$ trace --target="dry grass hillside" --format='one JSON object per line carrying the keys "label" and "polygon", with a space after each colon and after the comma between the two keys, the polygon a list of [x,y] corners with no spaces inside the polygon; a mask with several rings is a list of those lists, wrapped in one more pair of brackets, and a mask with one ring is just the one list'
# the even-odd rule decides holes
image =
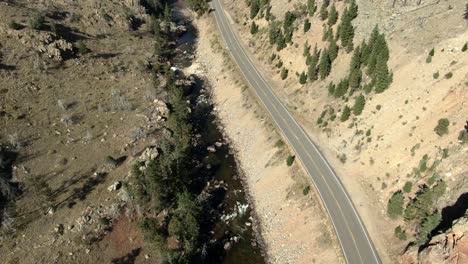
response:
{"label": "dry grass hillside", "polygon": [[[354,28],[354,40],[351,48],[341,47],[340,41],[336,41],[339,47],[338,56],[332,63],[330,74],[322,80],[308,81],[301,85],[301,73],[309,73],[303,46],[309,44],[312,52],[315,46],[320,50],[329,47],[328,40],[323,40],[324,32],[331,28],[336,35],[345,8],[350,8],[351,1],[330,1],[328,12],[334,4],[339,15],[337,23],[328,27],[327,19],[320,20],[322,1],[316,1],[317,10],[312,17],[308,11],[307,1],[284,0],[258,1],[260,6],[258,15],[251,16],[251,1],[224,1],[225,6],[244,43],[279,96],[294,113],[309,133],[319,144],[349,190],[384,261],[394,263],[409,241],[424,240],[428,234],[423,227],[430,217],[437,217],[443,207],[454,204],[460,196],[468,190],[468,180],[466,133],[459,139],[460,133],[464,131],[468,115],[468,52],[464,47],[468,40],[468,21],[464,19],[466,2],[458,0],[448,1],[377,1],[357,0],[358,16],[351,21]],[[365,87],[372,77],[363,75],[360,87],[337,98],[330,95],[329,87],[330,81],[336,85],[350,74],[350,65],[353,54],[364,39],[368,42],[375,25],[385,37],[389,52],[388,67],[392,82],[383,92],[367,91]],[[274,20],[283,25],[287,11],[296,14],[292,24],[293,32],[291,40],[284,49],[279,49],[277,43],[271,45],[269,35]],[[425,216],[409,218],[406,208],[422,199],[419,194],[439,187],[446,190],[440,196],[432,195]],[[390,198],[401,191],[402,195],[401,213],[390,216],[387,209]],[[355,100],[361,95],[366,98],[362,113],[354,113]],[[351,112],[348,120],[340,121],[345,105],[350,107]],[[410,263],[419,257],[409,252],[411,256],[400,260]],[[310,28],[305,34],[304,27],[307,18],[310,22]],[[466,256],[466,249],[460,248],[459,256]],[[282,74],[284,68],[288,70],[287,77]],[[252,31],[253,21],[258,28]],[[440,260],[431,256],[435,264]],[[442,215],[442,222],[447,221],[446,216]],[[420,261],[427,260],[422,253]]]}
{"label": "dry grass hillside", "polygon": [[3,226],[0,241],[1,263],[94,263],[101,261],[133,259],[144,260],[145,251],[142,247],[142,238],[128,213],[121,209],[128,198],[122,190],[116,191],[127,175],[134,156],[141,152],[151,142],[146,136],[158,125],[151,115],[155,110],[151,76],[145,66],[152,56],[153,40],[146,24],[140,25],[142,20],[147,18],[143,11],[131,1],[108,1],[86,0],[77,2],[72,0],[34,1],[0,1],[0,99],[0,143],[18,154],[13,171],[13,182],[19,182],[24,193],[17,198],[15,221],[8,221],[8,211],[2,213]]}

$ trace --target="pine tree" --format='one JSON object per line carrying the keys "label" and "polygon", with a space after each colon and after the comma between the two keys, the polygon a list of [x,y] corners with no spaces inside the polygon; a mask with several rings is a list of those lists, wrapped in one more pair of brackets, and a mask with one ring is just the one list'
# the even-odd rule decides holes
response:
{"label": "pine tree", "polygon": [[351,112],[351,110],[346,104],[342,112],[341,118],[341,122],[344,122],[348,120],[350,116]]}
{"label": "pine tree", "polygon": [[352,90],[359,88],[361,82],[362,76],[362,72],[360,68],[354,68],[353,70],[352,68],[349,79],[349,84]]}
{"label": "pine tree", "polygon": [[250,17],[251,19],[255,18],[258,13],[260,9],[260,5],[259,0],[251,0],[250,3]]}
{"label": "pine tree", "polygon": [[304,45],[304,47],[303,56],[307,58],[310,56],[310,51],[311,47],[308,42],[307,39]]}
{"label": "pine tree", "polygon": [[250,32],[253,36],[255,34],[257,33],[259,29],[257,23],[256,25],[255,21],[252,21]]}
{"label": "pine tree", "polygon": [[354,29],[351,23],[351,18],[347,9],[346,7],[345,9],[342,16],[340,29],[341,45],[343,47],[347,47],[353,42],[354,34]]}
{"label": "pine tree", "polygon": [[355,69],[360,69],[361,65],[361,50],[359,45],[354,51],[353,54],[350,65],[350,69],[351,71]]}
{"label": "pine tree", "polygon": [[277,45],[277,51],[280,51],[286,47],[286,43],[285,38],[282,33],[283,32],[279,31],[279,37],[278,35],[276,43]]}
{"label": "pine tree", "polygon": [[389,73],[386,60],[383,59],[385,58],[379,57],[377,61],[375,72],[373,77],[373,81],[375,84],[375,89],[376,93],[380,93],[387,89],[391,82]]}
{"label": "pine tree", "polygon": [[323,21],[327,19],[328,17],[328,13],[327,6],[325,4],[325,2],[324,2],[321,7],[320,12],[320,19]]}
{"label": "pine tree", "polygon": [[331,70],[331,61],[329,57],[328,50],[326,49],[325,48],[322,52],[320,59],[319,69],[320,77],[321,80],[325,79],[329,74]]}
{"label": "pine tree", "polygon": [[283,68],[281,72],[281,79],[284,80],[287,78],[289,70],[288,72],[288,69],[284,68]]}
{"label": "pine tree", "polygon": [[351,18],[351,19],[355,19],[358,15],[358,7],[355,1],[356,0],[352,0],[351,3],[350,9],[349,10],[349,14]]}
{"label": "pine tree", "polygon": [[299,79],[299,83],[303,85],[306,84],[307,80],[307,74],[303,71],[300,75]]}
{"label": "pine tree", "polygon": [[338,84],[335,90],[334,96],[336,97],[334,98],[339,98],[343,96],[347,93],[349,84],[347,79],[342,79]]}
{"label": "pine tree", "polygon": [[313,16],[315,14],[317,7],[315,3],[315,0],[308,0],[307,4],[307,8],[309,16]]}
{"label": "pine tree", "polygon": [[309,19],[307,18],[306,17],[304,24],[304,33],[308,32],[309,31],[311,27],[311,23]]}
{"label": "pine tree", "polygon": [[361,114],[365,106],[365,99],[363,95],[359,95],[356,99],[353,108],[353,114],[356,115],[356,116]]}
{"label": "pine tree", "polygon": [[468,43],[465,43],[462,48],[462,52],[466,52],[464,51],[468,50]]}
{"label": "pine tree", "polygon": [[334,95],[335,91],[335,84],[332,82],[330,82],[328,86],[328,93],[330,96]]}
{"label": "pine tree", "polygon": [[338,18],[338,11],[336,9],[335,4],[333,4],[330,10],[328,21],[328,25],[332,26],[333,25],[337,22]]}
{"label": "pine tree", "polygon": [[321,52],[317,50],[317,46],[316,45],[314,49],[314,53],[311,57],[310,62],[308,65],[308,76],[310,81],[312,82],[318,79],[318,69],[317,64],[318,66],[319,57]]}
{"label": "pine tree", "polygon": [[338,49],[339,49],[334,39],[332,38],[331,38],[328,50],[329,50],[329,55],[330,59],[332,62],[337,58],[338,54]]}

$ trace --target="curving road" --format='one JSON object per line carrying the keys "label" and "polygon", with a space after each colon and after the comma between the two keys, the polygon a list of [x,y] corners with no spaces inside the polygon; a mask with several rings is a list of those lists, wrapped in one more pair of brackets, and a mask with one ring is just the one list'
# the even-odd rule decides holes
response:
{"label": "curving road", "polygon": [[335,173],[321,153],[268,85],[245,52],[240,44],[226,15],[219,0],[212,1],[215,12],[216,22],[229,51],[245,77],[287,140],[294,150],[297,156],[312,179],[332,222],[342,249],[346,262],[351,264],[358,263],[372,264],[381,262],[377,252],[349,196]]}

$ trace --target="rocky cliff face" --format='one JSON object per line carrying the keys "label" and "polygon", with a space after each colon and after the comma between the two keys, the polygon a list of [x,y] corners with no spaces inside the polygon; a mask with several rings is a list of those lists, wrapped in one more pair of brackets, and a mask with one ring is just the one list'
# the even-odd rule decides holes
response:
{"label": "rocky cliff face", "polygon": [[444,263],[455,264],[468,263],[468,214],[464,217],[454,221],[452,229],[446,232],[433,237],[428,244],[428,246],[418,253],[418,249],[416,247],[411,249],[400,257],[400,263],[405,264],[421,263],[426,264]]}

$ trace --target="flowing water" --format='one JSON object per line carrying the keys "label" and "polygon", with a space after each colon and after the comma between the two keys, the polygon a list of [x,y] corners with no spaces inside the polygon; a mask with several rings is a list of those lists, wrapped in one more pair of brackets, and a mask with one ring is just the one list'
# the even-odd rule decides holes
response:
{"label": "flowing water", "polygon": [[[207,86],[199,76],[194,76],[195,86],[191,94],[191,99],[193,107],[194,125],[197,141],[196,156],[204,157],[201,165],[202,169],[198,170],[204,186],[208,181],[212,188],[209,208],[204,209],[209,211],[209,219],[206,219],[202,225],[202,232],[204,237],[206,254],[201,261],[205,263],[226,263],[261,264],[265,263],[261,246],[256,237],[254,230],[254,215],[243,186],[236,160],[231,148],[225,141],[216,121],[216,117],[213,113],[213,107]],[[186,25],[187,31],[178,40],[176,58],[173,60],[176,66],[182,69],[191,65],[194,52],[196,52],[195,45],[198,35],[196,29],[180,11],[183,6],[178,1],[175,5],[175,13],[178,23]]]}

